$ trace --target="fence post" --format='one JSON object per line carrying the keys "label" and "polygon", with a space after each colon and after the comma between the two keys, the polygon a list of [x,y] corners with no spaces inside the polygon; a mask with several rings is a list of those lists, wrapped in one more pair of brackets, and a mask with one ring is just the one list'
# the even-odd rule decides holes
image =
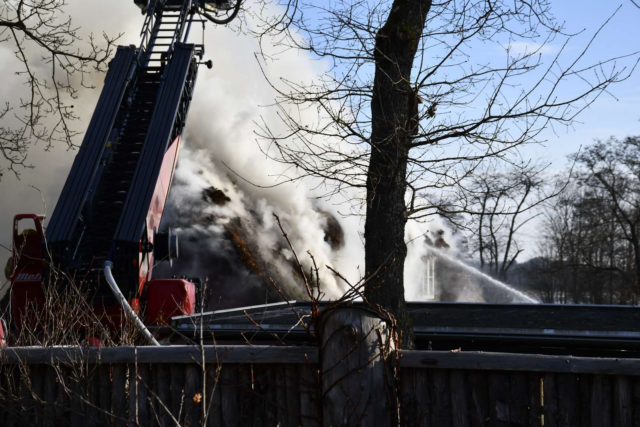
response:
{"label": "fence post", "polygon": [[341,307],[322,313],[321,321],[321,347],[320,352],[323,419],[324,426],[396,426],[398,422],[394,372],[388,360],[394,349],[387,323],[377,313],[363,308],[351,307]]}

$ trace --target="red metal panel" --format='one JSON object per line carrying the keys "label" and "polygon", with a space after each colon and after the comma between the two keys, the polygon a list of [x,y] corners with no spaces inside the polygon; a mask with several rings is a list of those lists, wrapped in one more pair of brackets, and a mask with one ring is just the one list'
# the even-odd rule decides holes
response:
{"label": "red metal panel", "polygon": [[[44,296],[42,285],[44,266],[42,247],[44,238],[41,219],[37,214],[21,214],[14,217],[13,234],[13,255],[10,276],[12,291],[12,310],[13,318],[18,326],[22,325],[28,312],[34,313],[36,307],[44,308]],[[19,223],[24,220],[33,222],[34,228],[25,229],[22,233],[19,233]]]}
{"label": "red metal panel", "polygon": [[[150,242],[153,243],[154,231],[159,229],[165,204],[167,200],[182,141],[181,136],[178,136],[169,147],[165,153],[158,180],[157,180],[150,208],[146,217],[147,235]],[[151,279],[154,259],[152,253],[145,254],[140,253],[139,268],[139,292],[141,295],[146,282]]]}
{"label": "red metal panel", "polygon": [[5,330],[5,325],[3,321],[0,321],[0,347],[6,347],[7,345],[7,333]]}
{"label": "red metal panel", "polygon": [[193,314],[195,310],[195,285],[187,280],[177,279],[156,279],[149,282],[148,286],[146,316],[146,324],[165,324],[171,317],[180,315]]}

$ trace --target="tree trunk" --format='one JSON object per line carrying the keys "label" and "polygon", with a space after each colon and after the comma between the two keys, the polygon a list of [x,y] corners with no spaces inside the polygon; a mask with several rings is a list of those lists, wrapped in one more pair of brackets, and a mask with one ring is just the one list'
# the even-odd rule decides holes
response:
{"label": "tree trunk", "polygon": [[367,274],[373,275],[366,289],[369,300],[384,307],[396,317],[404,348],[413,348],[413,333],[404,298],[404,264],[407,252],[404,237],[407,214],[405,202],[407,162],[412,136],[417,125],[415,115],[418,97],[410,83],[413,63],[431,4],[431,0],[394,0],[388,19],[377,35],[375,57],[376,67],[371,108],[372,114],[371,153],[367,181],[367,206],[365,230],[365,261]]}
{"label": "tree trunk", "polygon": [[398,414],[398,406],[393,368],[390,362],[393,356],[394,344],[387,324],[376,314],[370,311],[351,307],[344,307],[324,312],[320,323],[321,374],[323,425],[328,427],[345,425],[362,426],[397,426]]}

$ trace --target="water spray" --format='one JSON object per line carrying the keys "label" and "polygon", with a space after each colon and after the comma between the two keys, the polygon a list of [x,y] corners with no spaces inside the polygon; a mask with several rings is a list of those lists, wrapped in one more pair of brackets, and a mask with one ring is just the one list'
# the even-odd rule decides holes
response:
{"label": "water spray", "polygon": [[520,299],[530,303],[537,304],[540,302],[535,299],[530,297],[522,292],[517,290],[506,284],[493,278],[490,276],[452,256],[432,246],[427,246],[428,250],[432,251],[437,256],[445,259],[450,262],[471,273],[482,278],[488,282],[514,295]]}

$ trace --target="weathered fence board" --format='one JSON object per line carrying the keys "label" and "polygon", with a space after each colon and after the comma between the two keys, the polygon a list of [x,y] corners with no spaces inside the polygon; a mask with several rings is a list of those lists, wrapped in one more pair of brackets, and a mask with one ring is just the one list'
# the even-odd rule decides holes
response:
{"label": "weathered fence board", "polygon": [[432,412],[432,426],[445,427],[452,427],[452,402],[451,404],[452,394],[450,386],[449,370],[433,370],[431,373],[431,380]]}
{"label": "weathered fence board", "polygon": [[[449,370],[406,368],[402,369],[401,416],[402,426],[437,426],[446,425],[497,426],[555,426],[564,427],[639,426],[640,414],[640,387],[635,377],[592,374],[547,373],[508,371],[484,371],[463,369]],[[462,389],[467,393],[466,405],[461,393]],[[444,421],[443,414],[450,412],[449,419]],[[459,413],[466,409],[466,416]],[[448,376],[441,373],[448,372]]]}
{"label": "weathered fence board", "polygon": [[301,427],[311,427],[316,425],[316,420],[318,419],[319,409],[320,406],[318,400],[319,381],[316,367],[312,365],[298,365],[298,369],[300,374],[299,378],[300,400],[301,422]]}
{"label": "weathered fence board", "polygon": [[191,426],[197,426],[202,415],[201,413],[203,392],[202,389],[202,377],[206,375],[206,374],[199,365],[193,364],[185,365],[185,379],[184,388],[185,410],[185,424]]}
{"label": "weathered fence board", "polygon": [[621,376],[616,376],[614,382],[614,400],[615,404],[614,408],[614,425],[622,427],[632,427],[631,408],[631,382],[629,377]]}
{"label": "weathered fence board", "polygon": [[634,377],[632,379],[633,389],[632,387],[633,398],[632,396],[633,406],[632,408],[633,412],[633,427],[640,427],[640,377]]}
{"label": "weathered fence board", "polygon": [[528,382],[529,383],[527,374],[523,372],[513,372],[510,376],[510,398],[511,402],[510,415],[510,421],[512,426],[517,427],[523,427],[528,426],[529,416]]}
{"label": "weathered fence board", "polygon": [[452,406],[452,421],[453,427],[469,427],[469,411],[467,390],[466,379],[463,373],[456,370],[451,372],[451,384]]}
{"label": "weathered fence board", "polygon": [[[119,426],[126,425],[125,421],[127,418],[127,408],[126,404],[127,400],[126,391],[127,378],[128,372],[127,365],[123,364],[119,364],[112,367],[112,387],[111,391],[112,403],[112,410],[113,414],[112,421],[112,426]],[[63,384],[59,384],[61,390],[64,386]],[[65,369],[62,365],[60,369]],[[68,394],[62,393],[66,396]]]}
{"label": "weathered fence board", "polygon": [[251,365],[240,365],[238,368],[238,379],[240,387],[239,394],[239,409],[240,419],[239,421],[241,426],[252,426],[254,423],[254,417],[255,403],[253,400],[253,395],[254,389],[252,389],[253,382],[252,379],[252,369]]}
{"label": "weathered fence board", "polygon": [[[205,417],[208,426],[318,426],[318,389],[313,370],[318,368],[309,364],[304,366],[275,364],[209,366],[203,371],[200,365],[170,365],[131,363],[132,364],[95,365],[90,369],[73,369],[64,365],[24,365],[19,372],[16,365],[4,365],[0,367],[2,382],[0,397],[0,410],[4,412],[12,411],[15,416],[0,420],[0,425],[30,426],[53,425],[54,419],[60,425],[83,426],[175,426],[177,421],[183,426],[198,426]],[[14,380],[14,371],[18,373],[18,387],[10,387],[9,380]]]}
{"label": "weathered fence board", "polygon": [[[44,415],[45,419],[51,420],[56,418],[55,407],[56,402],[57,398],[56,391],[56,374],[54,369],[50,366],[46,366],[45,377],[45,387],[44,394],[46,405]],[[107,420],[103,420],[103,425],[107,425]],[[110,368],[108,365],[103,367],[108,369]],[[107,412],[111,412],[109,407]]]}
{"label": "weathered fence board", "polygon": [[160,426],[163,427],[168,427],[174,425],[170,414],[171,398],[171,376],[170,367],[167,365],[158,364],[156,367],[156,392],[155,407]]}
{"label": "weathered fence board", "polygon": [[427,427],[432,426],[432,419],[431,388],[429,385],[431,380],[430,376],[431,372],[426,370],[415,370],[416,379],[414,382],[414,386],[416,403],[415,408],[416,412],[415,416],[411,416],[412,419],[416,419],[417,424],[415,425]]}
{"label": "weathered fence board", "polygon": [[580,420],[579,413],[579,387],[578,376],[574,374],[558,374],[557,379],[558,403],[558,427],[569,427],[579,425]]}
{"label": "weathered fence board", "polygon": [[509,391],[509,376],[506,372],[496,371],[490,371],[488,374],[488,380],[490,404],[490,426],[501,427],[510,425],[510,405],[511,401]]}

